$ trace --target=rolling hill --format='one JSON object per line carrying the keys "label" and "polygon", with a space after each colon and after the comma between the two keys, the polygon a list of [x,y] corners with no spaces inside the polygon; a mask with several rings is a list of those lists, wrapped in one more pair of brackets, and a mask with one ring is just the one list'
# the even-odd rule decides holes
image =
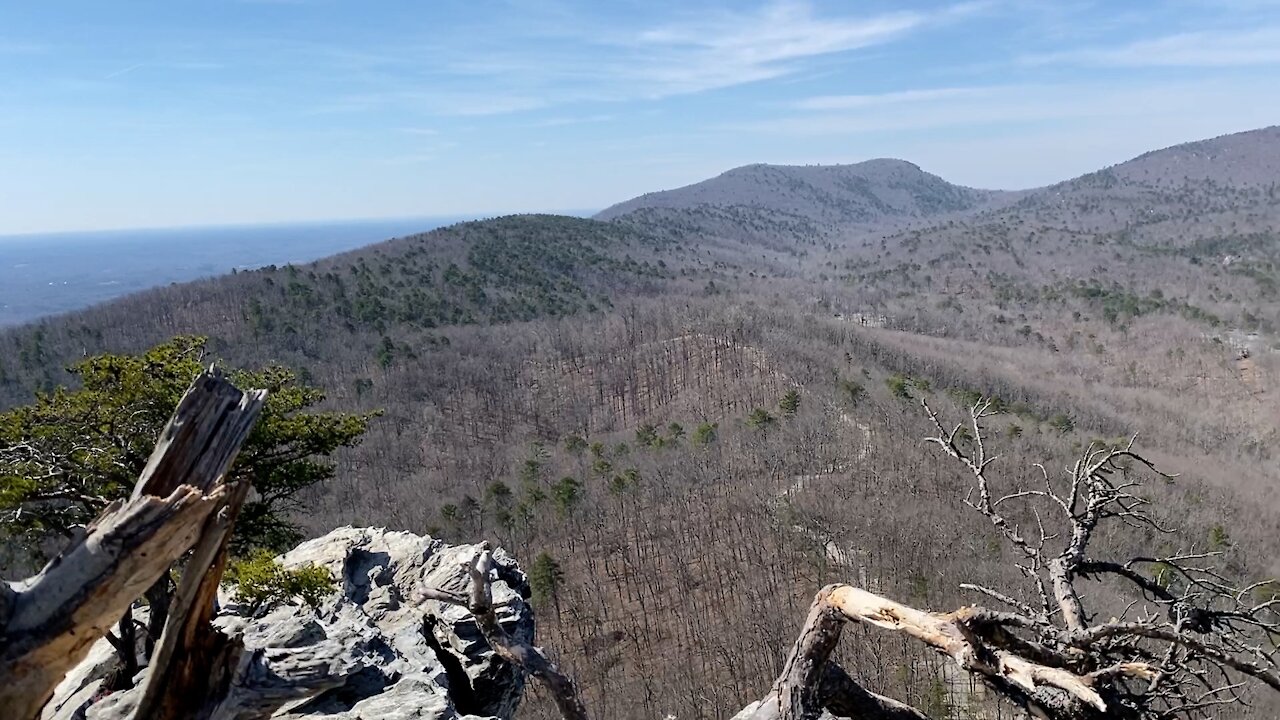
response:
{"label": "rolling hill", "polygon": [[1109,320],[1162,309],[1198,320],[1207,326],[1273,333],[1280,327],[1276,298],[1280,256],[1280,174],[1280,130],[1269,128],[1151,152],[1113,167],[1030,192],[1006,207],[984,210],[936,224],[872,237],[853,238],[840,262],[852,271],[847,279],[870,294],[884,294],[910,274],[909,287],[920,291],[988,300],[1004,295],[1037,296],[1048,302],[1098,299],[1113,300]]}

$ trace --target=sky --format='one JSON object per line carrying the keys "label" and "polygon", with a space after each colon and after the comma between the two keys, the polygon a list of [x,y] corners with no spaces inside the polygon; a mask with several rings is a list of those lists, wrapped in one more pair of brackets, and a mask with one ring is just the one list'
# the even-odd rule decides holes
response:
{"label": "sky", "polygon": [[1171,144],[1280,123],[1280,0],[975,0],[948,2],[797,0],[698,2],[694,0],[162,0],[0,0],[0,234],[77,230],[468,214],[600,208],[645,192],[685,185],[747,163],[828,164],[898,156],[961,185],[1013,189],[1054,183]]}

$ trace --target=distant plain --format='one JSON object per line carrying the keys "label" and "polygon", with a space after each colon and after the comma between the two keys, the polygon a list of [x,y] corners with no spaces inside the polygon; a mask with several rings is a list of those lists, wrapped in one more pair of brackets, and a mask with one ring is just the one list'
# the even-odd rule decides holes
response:
{"label": "distant plain", "polygon": [[311,223],[78,232],[0,236],[0,326],[16,325],[45,316],[79,309],[139,290],[247,269],[309,261],[393,237],[416,233],[474,218],[470,216],[455,216]]}

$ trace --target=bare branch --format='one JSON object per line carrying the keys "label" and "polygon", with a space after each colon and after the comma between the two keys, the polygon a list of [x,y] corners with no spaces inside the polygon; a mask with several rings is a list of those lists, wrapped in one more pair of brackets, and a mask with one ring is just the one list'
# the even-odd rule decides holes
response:
{"label": "bare branch", "polygon": [[22,720],[35,717],[65,673],[83,659],[94,641],[106,634],[128,607],[195,542],[207,517],[223,504],[228,490],[221,480],[256,420],[264,395],[258,391],[245,395],[221,378],[208,372],[196,380],[179,405],[162,434],[130,500],[111,504],[90,526],[84,538],[70,547],[16,591],[9,586],[0,607],[0,703],[8,716]]}
{"label": "bare branch", "polygon": [[[1004,662],[1015,673],[1024,661],[1053,669],[1053,674],[1031,669],[1031,678],[1048,683],[1097,708],[1080,685],[1112,698],[1108,717],[1163,718],[1208,717],[1219,705],[1241,703],[1246,679],[1280,691],[1280,649],[1273,638],[1280,636],[1280,597],[1258,597],[1269,582],[1234,583],[1219,567],[1222,552],[1189,551],[1162,557],[1137,557],[1123,562],[1089,557],[1090,544],[1099,528],[1108,523],[1162,533],[1172,533],[1152,514],[1150,502],[1139,494],[1141,471],[1171,479],[1135,449],[1136,435],[1120,445],[1090,442],[1067,469],[1065,494],[1061,494],[1042,463],[1033,487],[1016,487],[994,500],[981,420],[989,415],[989,404],[977,403],[969,410],[972,441],[962,448],[955,432],[943,434],[941,418],[922,401],[937,434],[928,438],[973,475],[976,485],[964,502],[984,516],[1025,558],[1015,566],[1035,582],[1045,611],[1032,613],[1029,605],[999,590],[976,584],[961,585],[1021,612],[1009,613],[970,607],[948,616],[969,648],[983,647],[991,652],[983,661],[989,666],[1002,650],[1013,655]],[[1090,626],[1077,579],[1115,576],[1129,596],[1110,612],[1095,613],[1111,620]],[[902,630],[950,654],[957,640],[935,627],[932,634],[920,630],[930,617],[892,609],[893,623],[875,616],[862,621]],[[1026,537],[1014,521],[997,510],[1013,502],[1045,502],[1066,527],[1058,550],[1048,548],[1059,536],[1034,505],[1025,510],[1035,518],[1039,539]],[[1060,708],[1041,708],[1048,718],[1078,718]],[[983,675],[983,664],[956,658],[968,671]],[[1020,704],[1017,693],[1025,684],[1012,688],[992,685]]]}

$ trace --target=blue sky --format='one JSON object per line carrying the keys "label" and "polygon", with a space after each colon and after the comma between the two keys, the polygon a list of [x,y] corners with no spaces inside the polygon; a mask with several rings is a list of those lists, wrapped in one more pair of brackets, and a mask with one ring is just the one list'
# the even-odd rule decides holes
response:
{"label": "blue sky", "polygon": [[683,185],[750,162],[830,163],[899,156],[957,183],[1014,189],[1058,181],[1168,144],[1280,123],[1280,2],[1269,0],[857,2],[786,0],[711,3],[659,0],[430,0],[58,1],[0,0],[0,233],[112,228],[598,208],[646,191]]}

